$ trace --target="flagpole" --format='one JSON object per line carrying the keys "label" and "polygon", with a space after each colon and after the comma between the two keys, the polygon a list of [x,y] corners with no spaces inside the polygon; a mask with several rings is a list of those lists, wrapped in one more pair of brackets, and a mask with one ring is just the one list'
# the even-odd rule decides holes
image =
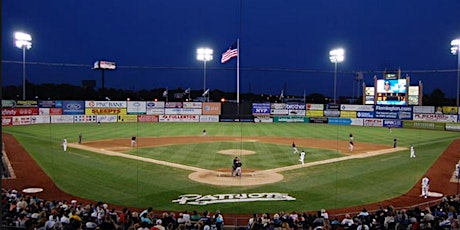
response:
{"label": "flagpole", "polygon": [[239,66],[240,54],[239,41],[239,37],[237,40],[237,53],[238,51],[237,58],[237,103],[238,105],[240,101],[239,97],[240,99],[239,83],[240,85],[239,79],[240,81],[239,76],[240,78],[239,74],[240,70],[239,72]]}

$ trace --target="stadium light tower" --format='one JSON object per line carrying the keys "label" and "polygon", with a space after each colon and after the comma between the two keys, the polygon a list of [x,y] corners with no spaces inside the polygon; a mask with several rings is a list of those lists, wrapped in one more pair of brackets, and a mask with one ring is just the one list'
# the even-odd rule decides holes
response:
{"label": "stadium light tower", "polygon": [[457,109],[459,106],[459,97],[460,91],[459,93],[460,81],[460,38],[458,38],[451,41],[451,52],[453,55],[457,55],[458,60],[457,63],[457,80],[456,105]]}
{"label": "stadium light tower", "polygon": [[32,40],[31,35],[23,32],[17,32],[14,34],[15,40],[15,46],[23,50],[23,100],[27,99],[26,98],[26,78],[25,63],[26,53],[26,49],[30,49],[32,46]]}
{"label": "stadium light tower", "polygon": [[197,60],[202,61],[203,61],[204,65],[204,69],[203,84],[203,93],[206,92],[206,62],[212,60],[213,58],[213,50],[209,48],[198,48],[197,51]]}
{"label": "stadium light tower", "polygon": [[338,63],[343,62],[345,57],[344,54],[345,54],[345,50],[341,48],[337,48],[339,49],[334,49],[329,52],[329,57],[331,62],[334,63],[334,104],[338,103],[337,102],[336,96],[337,86],[337,67]]}

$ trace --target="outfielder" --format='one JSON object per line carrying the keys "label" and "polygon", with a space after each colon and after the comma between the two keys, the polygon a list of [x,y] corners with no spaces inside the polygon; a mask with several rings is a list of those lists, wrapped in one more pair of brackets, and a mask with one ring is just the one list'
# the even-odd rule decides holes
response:
{"label": "outfielder", "polygon": [[429,179],[426,175],[425,177],[423,177],[421,182],[422,188],[422,192],[421,196],[424,196],[422,197],[427,198],[429,191]]}
{"label": "outfielder", "polygon": [[300,154],[299,160],[302,164],[303,165],[304,165],[305,153],[305,151],[302,151]]}
{"label": "outfielder", "polygon": [[298,154],[299,152],[297,148],[296,147],[295,143],[293,141],[292,145],[293,151],[294,154]]}
{"label": "outfielder", "polygon": [[412,144],[410,147],[410,158],[415,158],[416,157],[415,152],[414,146]]}
{"label": "outfielder", "polygon": [[64,152],[65,151],[67,150],[67,143],[68,143],[66,138],[66,136],[63,140],[62,144]]}

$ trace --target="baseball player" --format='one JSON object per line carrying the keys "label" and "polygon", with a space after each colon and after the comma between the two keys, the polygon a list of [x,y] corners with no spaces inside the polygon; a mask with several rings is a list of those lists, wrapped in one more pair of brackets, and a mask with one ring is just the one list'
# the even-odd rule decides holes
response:
{"label": "baseball player", "polygon": [[78,144],[81,144],[82,142],[82,133],[80,132],[78,136]]}
{"label": "baseball player", "polygon": [[234,176],[235,174],[236,169],[236,165],[239,160],[239,159],[240,158],[236,157],[233,159],[232,168],[231,176]]}
{"label": "baseball player", "polygon": [[62,144],[64,152],[65,151],[67,150],[67,146],[68,142],[67,143],[67,139],[66,136],[63,140]]}
{"label": "baseball player", "polygon": [[206,136],[207,134],[207,133],[206,129],[203,129],[202,134],[202,136]]}
{"label": "baseball player", "polygon": [[352,140],[350,140],[349,143],[349,148],[350,152],[352,152],[354,148],[354,144]]}
{"label": "baseball player", "polygon": [[410,147],[410,158],[415,158],[416,157],[415,152],[414,146],[412,144]]}
{"label": "baseball player", "polygon": [[459,178],[460,168],[460,163],[457,162],[455,166],[455,178],[458,179]]}
{"label": "baseball player", "polygon": [[397,148],[397,144],[398,142],[396,138],[394,138],[393,143],[393,148]]}
{"label": "baseball player", "polygon": [[302,164],[303,165],[304,165],[305,153],[305,152],[303,149],[302,152],[300,154],[299,160]]}
{"label": "baseball player", "polygon": [[421,196],[424,196],[422,197],[427,198],[429,191],[429,178],[426,176],[425,175],[422,179],[421,183],[422,187],[422,192]]}
{"label": "baseball player", "polygon": [[296,147],[295,143],[293,141],[292,145],[293,151],[294,154],[298,154],[299,152],[299,151]]}
{"label": "baseball player", "polygon": [[136,136],[132,136],[131,139],[131,147],[135,147],[136,145]]}
{"label": "baseball player", "polygon": [[238,159],[235,163],[235,176],[237,176],[241,177],[242,173],[242,168],[241,170],[242,162]]}

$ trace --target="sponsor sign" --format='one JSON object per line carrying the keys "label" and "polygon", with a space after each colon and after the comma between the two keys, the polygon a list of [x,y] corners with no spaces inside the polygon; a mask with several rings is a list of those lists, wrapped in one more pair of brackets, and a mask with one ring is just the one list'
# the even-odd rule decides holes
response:
{"label": "sponsor sign", "polygon": [[305,116],[306,112],[306,110],[288,110],[288,115],[295,116]]}
{"label": "sponsor sign", "polygon": [[85,114],[85,102],[83,101],[63,101],[62,106],[62,113],[65,115],[81,115]]}
{"label": "sponsor sign", "polygon": [[382,127],[383,125],[383,120],[379,119],[363,119],[363,125],[366,126]]}
{"label": "sponsor sign", "polygon": [[349,118],[356,118],[357,116],[357,112],[353,111],[340,111],[340,117]]}
{"label": "sponsor sign", "polygon": [[357,114],[357,118],[374,118],[374,112],[364,112],[360,111],[355,114]]}
{"label": "sponsor sign", "polygon": [[318,110],[307,110],[306,112],[306,116],[309,117],[323,117],[324,115],[324,111],[320,110],[322,111]]}
{"label": "sponsor sign", "polygon": [[202,107],[202,102],[183,102],[183,108],[189,108],[198,109],[196,108],[201,109]]}
{"label": "sponsor sign", "polygon": [[183,102],[166,102],[165,104],[165,108],[183,108]]}
{"label": "sponsor sign", "polygon": [[306,110],[324,110],[324,104],[306,104]]}
{"label": "sponsor sign", "polygon": [[199,122],[199,115],[160,115],[159,118],[159,122]]}
{"label": "sponsor sign", "polygon": [[135,122],[133,123],[137,122],[137,115],[119,115],[118,118],[118,122]]}
{"label": "sponsor sign", "polygon": [[39,115],[62,115],[62,108],[39,108]]}
{"label": "sponsor sign", "polygon": [[146,104],[147,109],[152,109],[156,108],[160,109],[164,109],[165,105],[165,102],[161,101],[147,101]]}
{"label": "sponsor sign", "polygon": [[74,122],[77,123],[95,123],[97,121],[97,117],[94,115],[75,115],[74,118]]}
{"label": "sponsor sign", "polygon": [[337,104],[326,104],[326,110],[339,110],[339,105]]}
{"label": "sponsor sign", "polygon": [[287,105],[286,103],[286,108],[289,110],[306,110],[306,104],[294,103],[288,103]]}
{"label": "sponsor sign", "polygon": [[15,116],[17,117],[13,117],[13,122],[12,120],[13,125],[29,125],[31,120],[30,116]]}
{"label": "sponsor sign", "polygon": [[72,115],[58,115],[54,116],[50,116],[51,120],[51,123],[73,123],[74,121],[74,116]]}
{"label": "sponsor sign", "polygon": [[445,129],[445,124],[443,123],[432,122],[416,121],[403,121],[403,128],[411,128],[424,129],[443,130]]}
{"label": "sponsor sign", "polygon": [[365,104],[368,105],[373,105],[374,103],[374,99],[375,99],[374,95],[370,96],[371,95],[366,95],[365,98]]}
{"label": "sponsor sign", "polygon": [[11,126],[12,124],[12,117],[6,117],[2,116],[2,126]]}
{"label": "sponsor sign", "polygon": [[255,115],[270,115],[271,110],[270,103],[253,103],[252,106],[252,114]]}
{"label": "sponsor sign", "polygon": [[16,103],[16,107],[38,107],[38,101],[30,100],[18,100]]}
{"label": "sponsor sign", "polygon": [[445,130],[450,131],[455,131],[459,132],[460,130],[460,124],[446,123],[445,126]]}
{"label": "sponsor sign", "polygon": [[413,113],[421,113],[434,114],[435,112],[435,107],[433,106],[413,106]]}
{"label": "sponsor sign", "polygon": [[199,116],[199,122],[219,122],[219,116],[217,115],[203,115]]}
{"label": "sponsor sign", "polygon": [[139,115],[137,116],[138,122],[157,122],[159,121],[158,116],[146,115]]}
{"label": "sponsor sign", "polygon": [[221,113],[221,103],[217,102],[206,102],[202,103],[202,114],[205,115],[220,115]]}
{"label": "sponsor sign", "polygon": [[271,109],[270,114],[275,115],[288,115],[289,111],[286,109]]}
{"label": "sponsor sign", "polygon": [[257,116],[259,117],[255,117],[254,120],[255,123],[271,123],[273,122],[273,118],[272,118],[269,116]]}
{"label": "sponsor sign", "polygon": [[360,111],[373,112],[374,110],[374,106],[370,105],[347,105],[344,104],[340,105],[340,110],[345,111]]}
{"label": "sponsor sign", "polygon": [[12,100],[2,100],[2,108],[12,108],[16,107],[16,101]]}
{"label": "sponsor sign", "polygon": [[126,108],[86,108],[85,111],[85,115],[126,115],[127,113]]}
{"label": "sponsor sign", "polygon": [[177,108],[165,108],[164,110],[164,114],[166,115],[177,114],[175,115],[187,114],[191,114],[200,115],[202,110],[201,108],[197,109],[178,108]]}
{"label": "sponsor sign", "polygon": [[50,115],[50,108],[39,108],[39,115]]}
{"label": "sponsor sign", "polygon": [[457,122],[457,115],[453,115],[437,114],[414,114],[413,116],[413,120],[418,121],[427,121],[444,122]]}
{"label": "sponsor sign", "polygon": [[37,108],[3,108],[2,111],[2,116],[17,116],[34,115],[39,115],[39,109]]}
{"label": "sponsor sign", "polygon": [[297,122],[302,123],[306,122],[307,123],[309,122],[309,118],[308,117],[290,116],[276,116],[273,118],[273,122]]}
{"label": "sponsor sign", "polygon": [[328,122],[328,118],[326,117],[310,117],[309,119],[309,123],[320,123],[327,124]]}
{"label": "sponsor sign", "polygon": [[457,107],[449,106],[438,106],[440,107],[436,107],[436,112],[434,113],[439,114],[444,114],[457,115],[458,113],[458,109]]}
{"label": "sponsor sign", "polygon": [[402,106],[388,106],[376,105],[375,108],[375,118],[393,119],[410,120],[412,119],[412,107]]}
{"label": "sponsor sign", "polygon": [[182,205],[204,205],[222,203],[248,202],[261,201],[293,201],[297,199],[285,193],[279,193],[275,192],[273,193],[252,193],[230,194],[229,193],[223,194],[204,195],[194,194],[188,194],[180,195],[177,200],[172,200],[172,202]]}
{"label": "sponsor sign", "polygon": [[147,102],[143,101],[128,101],[127,104],[127,113],[130,114],[146,114],[146,106]]}
{"label": "sponsor sign", "polygon": [[364,126],[364,120],[360,118],[351,118],[350,121],[351,119],[351,124],[349,125],[356,126]]}
{"label": "sponsor sign", "polygon": [[50,122],[50,116],[46,115],[41,115],[37,116],[30,116],[30,123],[33,124],[49,124]]}
{"label": "sponsor sign", "polygon": [[339,117],[340,115],[340,111],[336,110],[325,110],[324,112],[324,116],[329,117]]}
{"label": "sponsor sign", "polygon": [[[38,103],[38,107],[41,108],[54,108],[58,107],[56,101],[52,100],[39,100]],[[62,107],[62,103],[58,103],[61,105]]]}
{"label": "sponsor sign", "polygon": [[343,125],[349,125],[351,124],[351,120],[346,118],[338,118],[330,117],[332,118],[328,118],[328,124]]}
{"label": "sponsor sign", "polygon": [[85,107],[88,108],[126,108],[127,106],[127,102],[125,101],[85,101]]}
{"label": "sponsor sign", "polygon": [[270,107],[271,107],[272,110],[285,110],[287,109],[287,105],[284,103],[271,103]]}
{"label": "sponsor sign", "polygon": [[403,127],[402,122],[401,120],[383,120],[383,127],[401,128]]}
{"label": "sponsor sign", "polygon": [[146,114],[149,115],[163,115],[164,113],[164,108],[147,108]]}
{"label": "sponsor sign", "polygon": [[97,115],[96,117],[96,121],[99,123],[113,123],[117,122],[117,115]]}

